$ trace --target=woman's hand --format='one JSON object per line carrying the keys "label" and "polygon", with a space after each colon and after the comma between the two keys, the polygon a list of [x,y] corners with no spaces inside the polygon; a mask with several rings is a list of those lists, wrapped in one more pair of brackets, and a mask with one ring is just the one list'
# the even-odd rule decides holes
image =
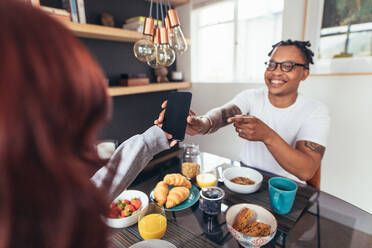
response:
{"label": "woman's hand", "polygon": [[[189,114],[187,118],[186,134],[193,136],[197,134],[203,134],[209,130],[210,126],[208,119],[202,117],[196,116],[194,112],[191,110],[189,110]],[[167,101],[164,101],[161,106],[163,110],[161,112],[159,115],[158,119],[154,121],[154,124],[160,126],[158,127],[162,127],[166,105],[167,105]]]}
{"label": "woman's hand", "polygon": [[[161,106],[163,110],[161,112],[159,115],[158,119],[154,121],[154,124],[161,128],[162,128],[162,126],[164,118],[165,109],[167,101],[164,101]],[[164,131],[165,134],[168,140],[169,146],[171,147],[175,146],[178,142],[176,140],[172,140],[172,134],[170,134]]]}

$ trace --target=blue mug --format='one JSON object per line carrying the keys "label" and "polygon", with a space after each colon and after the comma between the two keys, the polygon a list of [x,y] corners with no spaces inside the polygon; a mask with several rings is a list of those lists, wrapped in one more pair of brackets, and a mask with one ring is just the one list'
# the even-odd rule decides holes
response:
{"label": "blue mug", "polygon": [[298,187],[296,183],[289,179],[281,177],[274,177],[269,179],[268,183],[269,187],[270,201],[272,209],[275,213],[280,214],[285,214],[289,213],[293,205]]}

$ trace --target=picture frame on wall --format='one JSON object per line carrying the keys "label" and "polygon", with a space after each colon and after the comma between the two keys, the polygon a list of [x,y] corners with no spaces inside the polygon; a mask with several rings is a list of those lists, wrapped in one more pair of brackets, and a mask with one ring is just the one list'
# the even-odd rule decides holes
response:
{"label": "picture frame on wall", "polygon": [[306,14],[304,20],[304,26],[303,35],[304,39],[311,41],[315,55],[315,64],[311,68],[311,75],[372,75],[372,1],[368,0],[328,0],[312,1],[306,0]]}

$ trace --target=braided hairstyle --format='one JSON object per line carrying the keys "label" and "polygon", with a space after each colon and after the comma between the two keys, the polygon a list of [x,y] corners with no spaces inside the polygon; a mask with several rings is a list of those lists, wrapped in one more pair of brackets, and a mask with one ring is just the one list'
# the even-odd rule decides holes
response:
{"label": "braided hairstyle", "polygon": [[297,41],[299,40],[292,41],[291,39],[287,39],[289,40],[283,41],[283,40],[277,43],[272,46],[272,50],[271,50],[268,55],[270,58],[276,48],[280,46],[295,46],[300,49],[306,60],[306,62],[307,68],[311,62],[312,65],[313,63],[314,65],[313,59],[314,53],[307,47],[311,47],[311,43],[308,41]]}

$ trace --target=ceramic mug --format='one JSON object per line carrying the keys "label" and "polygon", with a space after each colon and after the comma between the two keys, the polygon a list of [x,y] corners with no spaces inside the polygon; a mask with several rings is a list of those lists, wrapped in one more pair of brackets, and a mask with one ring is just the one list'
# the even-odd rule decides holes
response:
{"label": "ceramic mug", "polygon": [[281,177],[274,177],[270,179],[268,183],[269,187],[270,201],[272,209],[275,213],[281,214],[285,214],[289,213],[293,205],[298,187],[296,183],[289,179]]}

